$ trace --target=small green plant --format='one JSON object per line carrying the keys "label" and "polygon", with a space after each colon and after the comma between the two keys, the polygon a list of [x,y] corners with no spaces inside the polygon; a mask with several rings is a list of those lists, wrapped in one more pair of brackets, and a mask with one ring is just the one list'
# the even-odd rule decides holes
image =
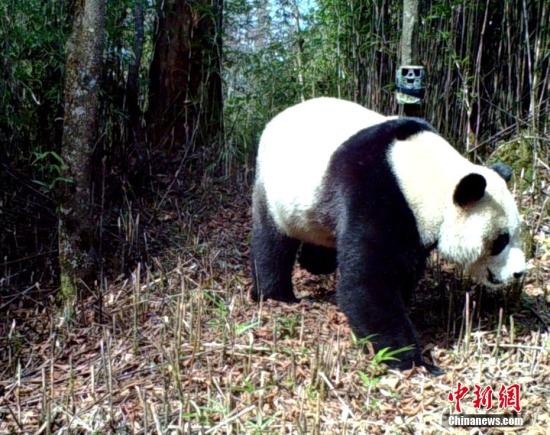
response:
{"label": "small green plant", "polygon": [[273,423],[280,414],[281,413],[277,413],[265,419],[260,414],[255,418],[246,422],[246,428],[249,429],[250,433],[257,434],[267,433],[271,432],[269,429],[269,425]]}
{"label": "small green plant", "polygon": [[[413,349],[413,345],[409,345],[398,349],[393,350],[389,347],[381,349],[376,353],[374,357],[373,362],[379,363],[398,360],[395,356],[402,353],[407,352]],[[365,337],[358,338],[353,332],[351,338],[354,345],[361,348],[367,346],[371,343],[373,338],[377,337],[377,334],[371,334]]]}
{"label": "small green plant", "polygon": [[395,356],[407,352],[413,349],[412,345],[401,348],[393,350],[389,347],[384,348],[378,351],[375,355],[372,361],[375,364],[379,364],[391,361],[397,361],[400,359]]}
{"label": "small green plant", "polygon": [[62,157],[56,151],[47,151],[43,152],[33,152],[34,158],[32,162],[32,165],[38,168],[43,174],[44,180],[40,180],[34,179],[33,182],[43,187],[45,190],[50,191],[54,189],[57,183],[72,183],[74,180],[62,176],[63,171],[66,169],[66,165]]}
{"label": "small green plant", "polygon": [[276,324],[276,330],[280,338],[295,338],[299,323],[299,318],[296,314],[292,316],[278,318]]}
{"label": "small green plant", "polygon": [[253,393],[256,389],[255,385],[254,385],[250,379],[251,378],[246,378],[242,380],[241,384],[231,386],[231,392],[234,394],[245,393],[249,393],[249,394]]}
{"label": "small green plant", "polygon": [[235,325],[235,333],[237,336],[241,335],[250,330],[252,330],[260,326],[260,321],[256,320],[247,322],[240,323]]}
{"label": "small green plant", "polygon": [[351,336],[352,342],[355,346],[359,347],[363,347],[368,345],[376,335],[377,334],[371,334],[365,337],[359,338],[352,332]]}
{"label": "small green plant", "polygon": [[382,367],[382,363],[385,363],[398,360],[397,355],[411,350],[414,346],[405,346],[405,347],[393,350],[388,347],[381,349],[376,353],[368,366],[367,366],[366,371],[358,371],[357,374],[366,391],[366,408],[370,409],[377,406],[379,402],[375,399],[371,397],[373,389],[379,384],[386,369]]}
{"label": "small green plant", "polygon": [[[375,375],[371,373],[366,373],[360,370],[358,373],[359,378],[366,390],[366,408],[369,409],[373,406],[374,403],[371,395],[373,388],[375,388],[380,381],[381,377],[380,375]],[[372,372],[372,362],[370,367],[369,365],[369,372]]]}
{"label": "small green plant", "polygon": [[226,301],[214,292],[204,290],[203,294],[204,298],[208,305],[211,305],[217,317],[224,319],[229,313]]}
{"label": "small green plant", "polygon": [[359,377],[364,386],[369,390],[374,387],[378,384],[380,380],[380,376],[376,376],[374,377],[362,371],[359,371],[358,374]]}
{"label": "small green plant", "polygon": [[[383,348],[377,351],[374,356],[370,363],[369,370],[372,373],[379,373],[381,370],[381,364],[399,360],[398,355],[407,352],[411,351],[413,348],[412,344],[398,349],[392,349],[388,347]],[[376,336],[376,334],[372,334],[361,338],[357,338],[352,332],[352,341],[354,345],[363,348],[367,347],[371,342],[372,338]]]}

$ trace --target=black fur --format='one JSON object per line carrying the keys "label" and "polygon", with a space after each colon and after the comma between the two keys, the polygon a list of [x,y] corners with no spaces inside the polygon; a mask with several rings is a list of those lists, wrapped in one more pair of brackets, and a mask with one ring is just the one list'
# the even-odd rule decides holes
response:
{"label": "black fur", "polygon": [[303,243],[298,258],[298,262],[302,268],[306,269],[309,272],[316,275],[323,274],[329,274],[335,271],[337,267],[336,250],[334,249],[318,246],[306,243]]}
{"label": "black fur", "polygon": [[508,183],[511,179],[513,172],[512,168],[504,163],[498,162],[489,167],[496,172]]}
{"label": "black fur", "polygon": [[[412,350],[399,355],[400,361],[392,365],[404,369],[416,365],[426,365],[436,373],[436,368],[423,362],[417,333],[406,312],[405,302],[410,296],[423,272],[428,249],[422,245],[414,216],[401,191],[387,159],[388,150],[395,139],[404,140],[422,131],[434,131],[425,121],[411,118],[393,120],[362,130],[342,144],[332,156],[323,184],[323,195],[317,211],[324,224],[332,228],[336,234],[337,260],[340,276],[337,292],[338,305],[345,313],[354,332],[360,338],[370,336],[377,351],[388,346],[395,350],[411,345]],[[292,293],[290,279],[291,257],[295,255],[295,245],[281,236],[268,216],[264,204],[255,211],[252,247],[252,255],[255,266],[255,294],[278,299],[289,298]]]}
{"label": "black fur", "polygon": [[406,369],[414,365],[424,365],[416,331],[406,311],[405,302],[410,296],[423,272],[428,249],[422,246],[415,218],[402,192],[387,160],[388,149],[395,139],[405,140],[414,134],[433,129],[423,121],[406,118],[386,122],[359,132],[340,147],[331,159],[325,182],[330,188],[326,193],[325,206],[334,213],[333,218],[337,234],[337,248],[340,277],[337,289],[337,300],[340,307],[345,313],[354,332],[359,337],[374,335],[372,342],[377,350],[389,347],[396,350],[411,345],[413,349],[398,356],[401,360],[393,365]]}
{"label": "black fur", "polygon": [[466,207],[480,200],[484,195],[487,183],[485,179],[482,175],[475,173],[471,173],[461,179],[454,191],[453,199],[456,204],[461,207]]}
{"label": "black fur", "polygon": [[269,214],[265,197],[265,193],[262,186],[255,186],[253,202],[253,222],[251,246],[251,256],[253,279],[252,299],[257,300],[263,297],[265,299],[273,299],[288,302],[296,302],[297,300],[292,290],[291,275],[300,241],[290,238],[280,232]]}

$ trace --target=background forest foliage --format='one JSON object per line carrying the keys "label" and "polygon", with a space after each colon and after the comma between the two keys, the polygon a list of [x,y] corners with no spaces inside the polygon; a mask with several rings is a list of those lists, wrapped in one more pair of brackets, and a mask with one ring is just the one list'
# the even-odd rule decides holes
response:
{"label": "background forest foliage", "polygon": [[[461,153],[477,163],[507,162],[515,173],[510,185],[524,219],[524,238],[529,270],[521,286],[493,293],[471,283],[434,253],[412,299],[410,313],[425,346],[423,350],[446,374],[431,378],[420,368],[398,373],[382,365],[390,352],[364,353],[368,340],[353,338],[344,314],[333,303],[336,274],[318,278],[297,267],[292,278],[300,303],[251,303],[249,258],[250,196],[256,146],[265,122],[287,106],[315,96],[335,96],[355,101],[387,115],[404,111],[395,103],[395,73],[399,63],[404,0],[0,0],[0,433],[417,433],[436,434],[456,432],[441,422],[455,407],[448,397],[459,386],[485,386],[521,385],[523,432],[546,434],[550,425],[550,201],[550,0],[420,0],[412,58],[427,69],[427,88],[422,113]],[[81,248],[96,270],[75,295],[65,291],[63,269],[84,270],[72,248]],[[465,414],[486,412],[463,400]]]}
{"label": "background forest foliage", "polygon": [[[398,65],[402,2],[394,0],[228,0],[221,2],[184,3],[188,10],[162,10],[163,3],[152,0],[107,1],[97,141],[92,151],[92,178],[102,181],[93,193],[102,221],[103,255],[121,260],[108,266],[116,274],[143,256],[144,242],[128,242],[121,225],[140,199],[163,194],[173,187],[170,177],[185,175],[187,182],[220,176],[249,181],[258,137],[265,123],[281,109],[305,99],[326,94],[352,100],[388,115],[399,112],[393,95],[395,72]],[[535,190],[537,170],[547,170],[550,91],[550,7],[547,0],[422,0],[420,4],[415,60],[427,69],[427,93],[423,110],[426,118],[463,153],[480,162],[497,157],[515,165],[515,170]],[[0,217],[3,277],[0,285],[7,289],[57,276],[56,239],[59,187],[71,181],[63,178],[64,157],[61,153],[65,51],[76,3],[72,1],[4,0],[0,5]],[[177,22],[180,13],[189,15],[199,37],[189,42],[189,60],[199,66],[188,68],[193,77],[175,98],[156,89],[155,45],[168,37],[165,61],[178,43],[177,34],[170,31],[171,19],[159,20],[161,13]],[[224,95],[212,93],[206,83],[221,75]],[[193,124],[187,108],[190,100],[197,117],[210,116],[208,123]],[[211,46],[213,55],[195,55],[196,46]],[[215,113],[214,107],[223,103],[223,117]],[[163,111],[163,123],[154,115]],[[203,19],[216,25],[200,25]]]}

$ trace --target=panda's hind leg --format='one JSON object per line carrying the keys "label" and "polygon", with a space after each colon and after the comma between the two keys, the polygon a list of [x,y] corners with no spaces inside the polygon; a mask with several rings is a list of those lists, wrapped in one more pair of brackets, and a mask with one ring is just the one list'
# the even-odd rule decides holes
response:
{"label": "panda's hind leg", "polygon": [[305,243],[302,245],[298,260],[300,266],[309,272],[315,275],[324,274],[329,274],[335,271],[337,267],[336,251],[337,250]]}
{"label": "panda's hind leg", "polygon": [[253,280],[253,287],[251,295],[254,300],[267,299],[273,299],[288,302],[297,302],[298,300],[293,293],[291,275],[300,241],[280,233],[268,212],[263,189],[256,187],[253,200],[253,223],[251,245],[251,257]]}

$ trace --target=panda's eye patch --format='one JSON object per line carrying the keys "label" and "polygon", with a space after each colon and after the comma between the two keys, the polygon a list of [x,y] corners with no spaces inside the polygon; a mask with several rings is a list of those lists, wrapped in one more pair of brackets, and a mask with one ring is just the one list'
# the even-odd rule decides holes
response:
{"label": "panda's eye patch", "polygon": [[508,233],[504,233],[500,235],[493,241],[493,243],[491,249],[491,256],[495,256],[501,253],[508,244],[510,239],[510,237]]}

